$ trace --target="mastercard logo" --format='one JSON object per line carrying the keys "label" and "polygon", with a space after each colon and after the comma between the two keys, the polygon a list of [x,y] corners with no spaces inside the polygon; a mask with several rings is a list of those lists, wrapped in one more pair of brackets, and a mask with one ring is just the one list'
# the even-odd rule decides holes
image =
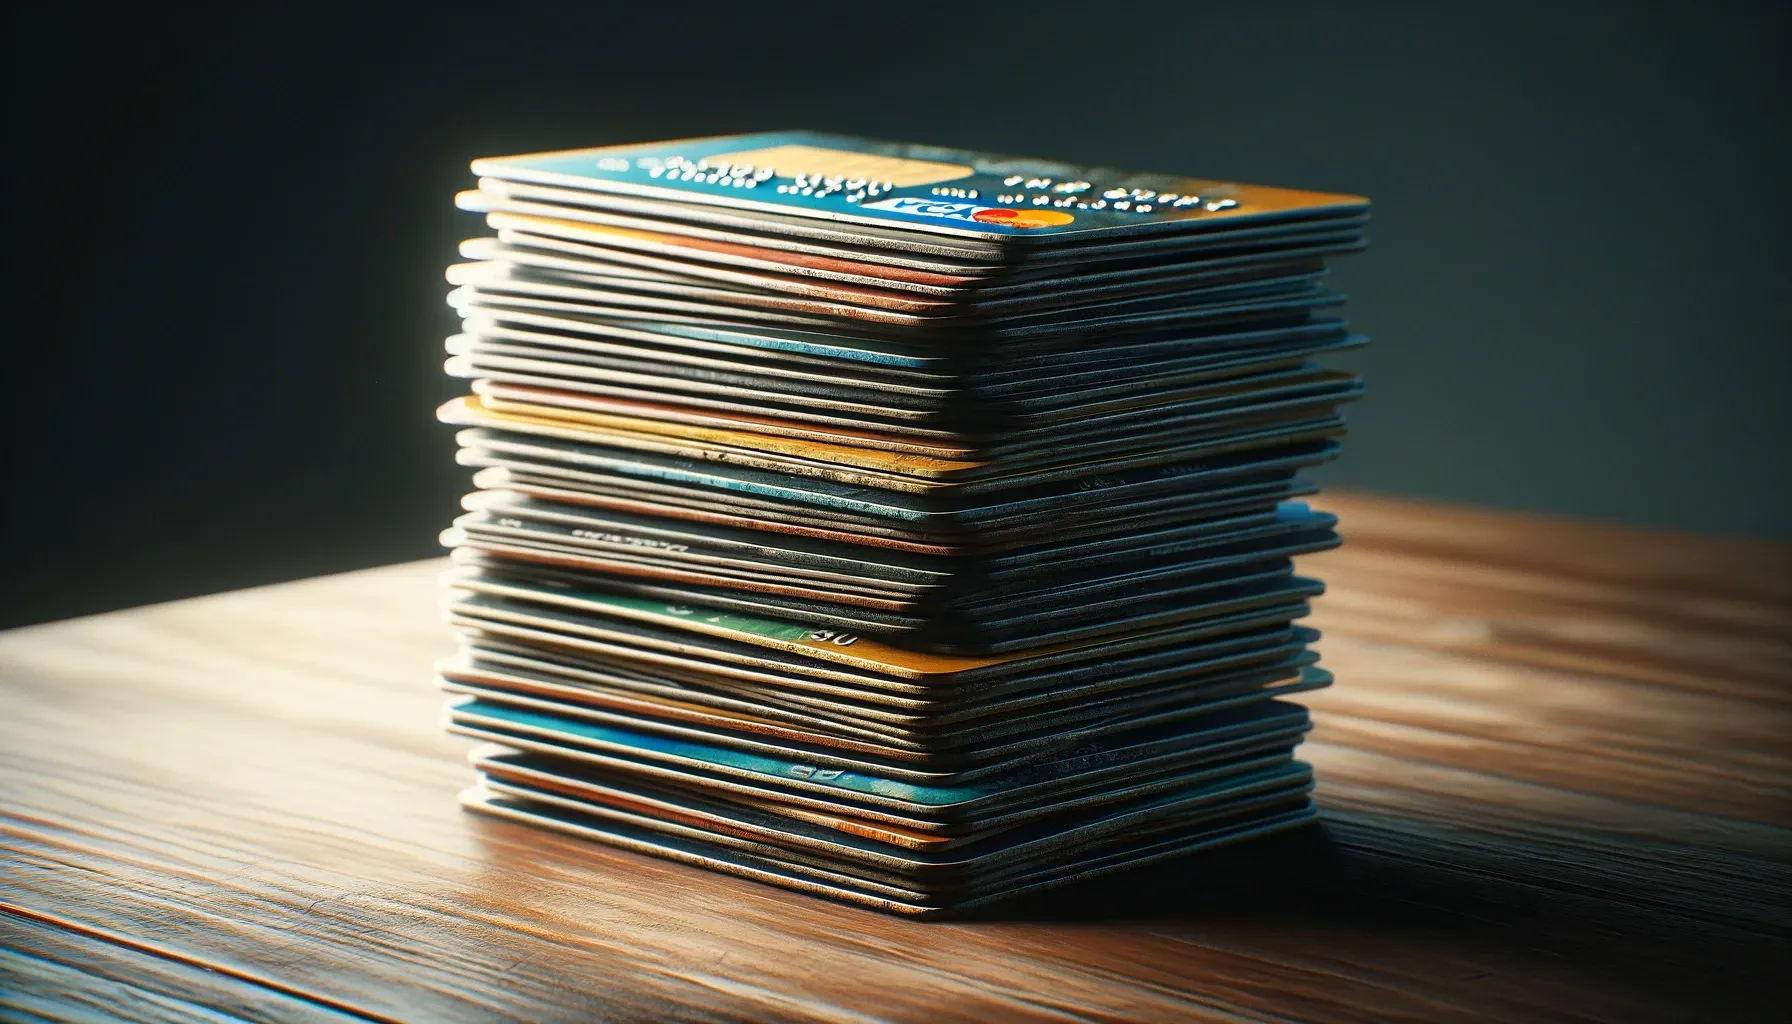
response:
{"label": "mastercard logo", "polygon": [[1071,223],[1074,219],[1071,214],[1056,209],[1020,208],[991,208],[969,203],[945,201],[916,197],[893,197],[864,205],[861,209],[886,211],[916,216],[962,221],[988,225],[1000,225],[1017,229],[1036,229],[1056,227]]}
{"label": "mastercard logo", "polygon": [[1071,214],[1059,210],[1019,208],[982,208],[971,216],[974,221],[992,224],[1001,224],[1017,228],[1040,228],[1058,226],[1071,223],[1074,219]]}

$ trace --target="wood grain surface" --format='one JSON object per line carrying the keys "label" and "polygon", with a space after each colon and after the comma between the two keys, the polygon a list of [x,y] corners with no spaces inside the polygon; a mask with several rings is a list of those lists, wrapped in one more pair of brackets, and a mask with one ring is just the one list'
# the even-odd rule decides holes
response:
{"label": "wood grain surface", "polygon": [[452,645],[437,610],[437,562],[400,565],[0,633],[0,1018],[11,1020],[1063,1020],[1542,1021],[1759,1020],[1781,1013],[1792,944],[1792,553],[1783,548],[1342,495],[1321,503],[1342,515],[1348,545],[1304,564],[1331,584],[1314,621],[1338,685],[1313,699],[1323,827],[1054,893],[971,920],[941,924],[901,920],[462,813],[453,796],[469,779],[464,743],[442,735],[428,664]]}

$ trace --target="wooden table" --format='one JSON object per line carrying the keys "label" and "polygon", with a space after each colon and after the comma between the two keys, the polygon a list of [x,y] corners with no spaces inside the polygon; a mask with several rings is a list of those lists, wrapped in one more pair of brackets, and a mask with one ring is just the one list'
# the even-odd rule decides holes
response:
{"label": "wooden table", "polygon": [[901,920],[461,813],[453,796],[470,778],[462,743],[441,733],[427,665],[451,643],[437,616],[436,562],[406,564],[0,633],[0,1001],[15,1019],[192,1019],[210,1012],[273,1020],[711,1019],[928,1020],[1558,1020],[1757,1019],[1773,1006],[1792,935],[1788,737],[1792,737],[1792,550],[1354,497],[1334,498],[1349,544],[1304,566],[1332,583],[1315,621],[1339,685],[1314,700],[1323,828],[1063,891],[973,921],[939,924]]}

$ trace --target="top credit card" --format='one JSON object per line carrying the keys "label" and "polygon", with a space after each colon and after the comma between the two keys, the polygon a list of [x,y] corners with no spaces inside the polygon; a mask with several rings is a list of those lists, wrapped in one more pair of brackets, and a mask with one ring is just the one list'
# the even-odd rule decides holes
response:
{"label": "top credit card", "polygon": [[806,131],[781,131],[478,159],[471,164],[475,175],[678,204],[695,204],[996,243],[996,248],[1113,240],[1129,236],[1193,233],[1253,222],[1363,216],[1370,205],[1361,197],[1130,171],[938,147],[886,142]]}

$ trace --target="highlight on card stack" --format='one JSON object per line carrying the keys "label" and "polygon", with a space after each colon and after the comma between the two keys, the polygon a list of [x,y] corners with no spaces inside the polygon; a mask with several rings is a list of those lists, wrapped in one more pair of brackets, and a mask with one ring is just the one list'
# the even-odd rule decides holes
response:
{"label": "highlight on card stack", "polygon": [[1313,820],[1311,769],[1293,756],[1310,722],[1296,695],[1329,684],[1302,621],[1323,585],[1294,572],[1293,558],[1337,545],[1334,518],[1299,501],[1315,490],[1300,472],[1336,457],[1360,380],[1318,361],[1357,346],[1324,282],[1326,257],[1361,249],[1369,204],[1358,197],[1146,174],[798,131],[476,160],[477,189],[457,197],[495,233],[463,243],[448,300],[464,319],[445,366],[470,392],[440,408],[476,485],[449,531],[448,613],[462,646],[437,666],[451,732],[479,739],[469,809],[796,889],[912,915],[940,914],[1296,827]]}

